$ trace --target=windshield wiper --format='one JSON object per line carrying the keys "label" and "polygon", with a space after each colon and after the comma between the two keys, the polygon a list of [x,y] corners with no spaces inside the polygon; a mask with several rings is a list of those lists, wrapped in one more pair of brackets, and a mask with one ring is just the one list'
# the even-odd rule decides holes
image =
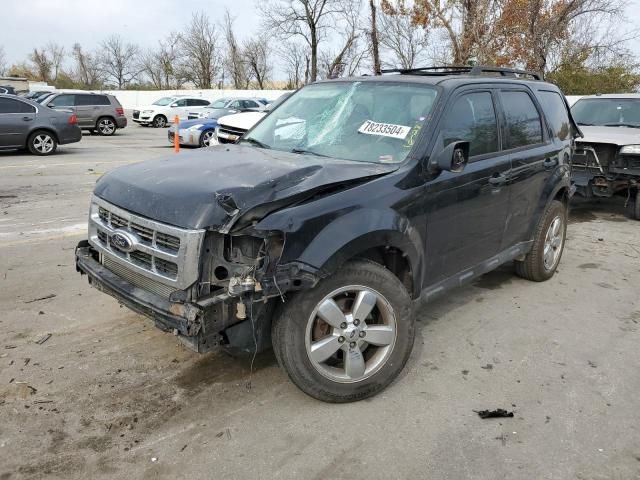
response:
{"label": "windshield wiper", "polygon": [[578,122],[576,123],[580,126],[594,126],[594,124],[590,123],[586,123]]}
{"label": "windshield wiper", "polygon": [[617,123],[610,123],[604,124],[604,126],[615,127],[623,127],[636,128],[640,128],[640,124],[636,124],[620,122],[615,122]]}
{"label": "windshield wiper", "polygon": [[240,143],[246,142],[251,144],[260,148],[268,149],[272,148],[270,146],[260,141],[250,137],[246,137],[248,138],[243,138]]}
{"label": "windshield wiper", "polygon": [[292,153],[301,154],[307,154],[322,157],[330,157],[327,155],[321,154],[317,152],[311,150],[296,148],[295,148],[291,150]]}

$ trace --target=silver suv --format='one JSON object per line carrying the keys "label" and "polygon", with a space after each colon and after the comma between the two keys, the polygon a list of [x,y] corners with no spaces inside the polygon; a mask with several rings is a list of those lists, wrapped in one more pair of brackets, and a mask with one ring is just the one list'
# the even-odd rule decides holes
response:
{"label": "silver suv", "polygon": [[58,110],[62,110],[71,111],[76,114],[79,125],[81,129],[93,132],[97,131],[100,135],[109,136],[114,134],[117,129],[125,128],[127,124],[127,119],[125,116],[124,109],[114,95],[87,93],[57,93],[45,99],[42,103],[42,105]]}

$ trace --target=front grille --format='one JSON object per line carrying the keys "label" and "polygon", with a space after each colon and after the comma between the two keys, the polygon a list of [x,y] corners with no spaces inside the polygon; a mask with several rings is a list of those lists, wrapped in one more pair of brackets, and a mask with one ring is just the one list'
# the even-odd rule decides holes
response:
{"label": "front grille", "polygon": [[140,115],[140,111],[138,110],[133,110],[133,117],[134,119],[138,119]]}
{"label": "front grille", "polygon": [[217,135],[219,143],[234,143],[238,141],[243,134],[248,130],[239,128],[226,126],[227,125],[220,125],[217,130]]}
{"label": "front grille", "polygon": [[137,287],[151,292],[168,299],[173,292],[177,291],[176,289],[153,280],[122,265],[105,255],[103,259],[103,265],[110,271]]}
{"label": "front grille", "polygon": [[604,173],[607,169],[608,165],[612,163],[616,156],[617,148],[615,145],[607,144],[580,142],[576,142],[576,151],[574,155],[573,162],[573,167],[584,168],[597,169]]}
{"label": "front grille", "polygon": [[[89,240],[92,245],[112,261],[154,280],[177,289],[185,289],[196,281],[198,276],[199,256],[204,230],[188,230],[160,223],[134,214],[94,197],[92,202],[89,226]],[[130,245],[114,241],[114,236],[118,231],[127,238]]]}

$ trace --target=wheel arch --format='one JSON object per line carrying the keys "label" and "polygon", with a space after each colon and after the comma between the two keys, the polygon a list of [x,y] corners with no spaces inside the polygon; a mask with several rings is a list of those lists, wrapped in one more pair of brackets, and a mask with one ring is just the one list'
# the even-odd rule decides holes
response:
{"label": "wheel arch", "polygon": [[59,138],[56,131],[53,128],[37,126],[32,129],[26,136],[24,146],[24,148],[28,148],[31,137],[38,132],[47,132],[53,136],[57,144],[59,144]]}

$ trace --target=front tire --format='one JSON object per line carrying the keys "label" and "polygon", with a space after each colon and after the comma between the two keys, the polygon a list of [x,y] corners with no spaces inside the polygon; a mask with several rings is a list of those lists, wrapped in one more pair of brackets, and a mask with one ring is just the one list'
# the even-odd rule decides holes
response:
{"label": "front tire", "polygon": [[112,118],[106,117],[100,117],[96,123],[96,129],[101,136],[111,136],[115,134],[117,127],[115,122]]}
{"label": "front tire", "polygon": [[414,342],[415,330],[412,301],[405,287],[395,275],[381,265],[365,260],[356,260],[346,264],[335,274],[319,282],[315,288],[295,294],[274,320],[272,330],[273,346],[278,361],[295,385],[307,394],[319,400],[335,403],[353,402],[375,395],[389,385],[400,373],[408,359]]}
{"label": "front tire", "polygon": [[523,261],[515,261],[516,275],[529,280],[539,282],[548,280],[554,275],[561,258],[566,238],[567,218],[567,208],[565,204],[557,200],[553,200],[545,212],[535,231],[533,247]]}
{"label": "front tire", "polygon": [[57,141],[55,137],[52,133],[45,131],[36,131],[29,136],[27,143],[27,147],[32,154],[40,156],[52,155],[57,149]]}
{"label": "front tire", "polygon": [[155,128],[163,128],[167,126],[167,118],[163,115],[158,115],[153,119],[152,126]]}
{"label": "front tire", "polygon": [[635,200],[633,203],[632,208],[632,217],[637,220],[640,220],[640,189],[639,187],[636,191]]}

